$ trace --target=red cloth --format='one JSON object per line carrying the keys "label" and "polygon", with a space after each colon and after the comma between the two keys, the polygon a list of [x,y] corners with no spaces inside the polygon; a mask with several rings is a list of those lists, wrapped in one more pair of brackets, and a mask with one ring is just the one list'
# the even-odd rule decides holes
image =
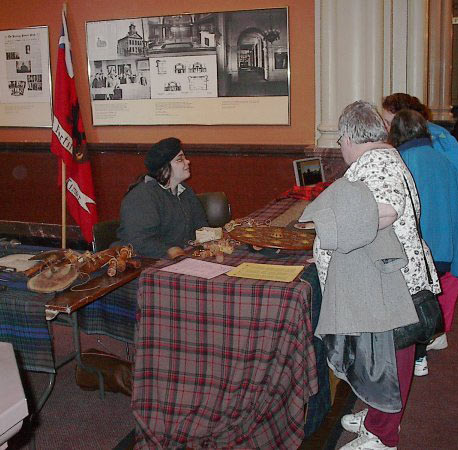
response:
{"label": "red cloth", "polygon": [[399,427],[406,405],[412,381],[414,368],[415,352],[415,345],[410,346],[396,351],[396,357],[397,369],[402,405],[401,411],[397,413],[387,413],[376,409],[368,405],[368,412],[364,424],[367,430],[374,434],[381,440],[383,444],[389,447],[396,447],[399,442]]}
{"label": "red cloth", "polygon": [[293,198],[306,200],[310,201],[316,198],[323,191],[330,185],[333,183],[331,182],[320,182],[316,184],[308,186],[298,186],[296,185],[286,191],[279,196],[278,199],[289,197]]}
{"label": "red cloth", "polygon": [[[66,166],[66,201],[69,212],[81,229],[83,237],[88,242],[92,241],[92,227],[98,221],[90,163],[88,159],[86,139],[76,91],[71,56],[71,48],[68,34],[65,13],[63,9],[62,14],[62,32],[59,42],[57,68],[55,82],[53,130],[51,144],[51,150]],[[59,166],[59,186],[61,186],[61,170]]]}
{"label": "red cloth", "polygon": [[440,278],[440,282],[442,290],[442,294],[438,295],[438,299],[443,314],[444,324],[444,331],[447,332],[451,331],[452,326],[455,308],[458,296],[458,278],[454,277],[450,272],[448,272]]}

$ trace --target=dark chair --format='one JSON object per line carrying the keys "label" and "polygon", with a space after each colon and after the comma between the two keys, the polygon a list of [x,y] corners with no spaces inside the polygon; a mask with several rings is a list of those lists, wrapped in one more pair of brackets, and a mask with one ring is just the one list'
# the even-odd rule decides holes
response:
{"label": "dark chair", "polygon": [[223,192],[209,192],[205,193],[197,194],[197,196],[201,202],[206,213],[209,226],[212,227],[222,227],[231,220],[231,208],[225,193]]}
{"label": "dark chair", "polygon": [[93,226],[93,251],[98,252],[103,250],[108,249],[111,243],[117,240],[117,230],[120,224],[119,220],[108,220],[110,221],[99,222]]}
{"label": "dark chair", "polygon": [[[206,193],[196,194],[201,202],[206,213],[208,222],[210,227],[221,227],[231,220],[231,209],[226,196],[224,192],[210,192]],[[119,220],[110,220],[95,224],[93,228],[93,251],[96,252],[109,248],[110,244],[117,240],[117,230],[120,224]]]}

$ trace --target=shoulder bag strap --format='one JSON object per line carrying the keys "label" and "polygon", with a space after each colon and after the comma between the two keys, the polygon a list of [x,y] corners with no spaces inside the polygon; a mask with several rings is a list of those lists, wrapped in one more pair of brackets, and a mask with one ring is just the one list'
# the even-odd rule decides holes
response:
{"label": "shoulder bag strap", "polygon": [[412,196],[407,179],[406,179],[405,175],[403,175],[412,206],[418,235],[420,239],[420,242],[425,262],[428,280],[428,284],[432,285],[433,283],[428,263],[423,245],[423,241],[420,224],[419,223],[416,212],[415,207]]}

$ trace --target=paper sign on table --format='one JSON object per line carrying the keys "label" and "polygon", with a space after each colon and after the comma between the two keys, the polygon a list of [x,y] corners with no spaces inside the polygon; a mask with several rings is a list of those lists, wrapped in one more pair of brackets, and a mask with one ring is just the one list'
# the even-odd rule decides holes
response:
{"label": "paper sign on table", "polygon": [[2,267],[9,268],[13,269],[18,272],[24,272],[38,263],[39,262],[35,260],[29,261],[35,254],[12,254],[0,258],[0,266]]}
{"label": "paper sign on table", "polygon": [[290,266],[253,263],[242,263],[233,270],[227,273],[227,275],[245,278],[265,280],[274,281],[289,282],[293,281],[304,268],[304,266]]}
{"label": "paper sign on table", "polygon": [[225,273],[234,268],[231,266],[225,265],[204,261],[198,260],[190,258],[186,258],[179,262],[163,268],[159,269],[160,270],[168,272],[190,275],[203,278],[210,279]]}

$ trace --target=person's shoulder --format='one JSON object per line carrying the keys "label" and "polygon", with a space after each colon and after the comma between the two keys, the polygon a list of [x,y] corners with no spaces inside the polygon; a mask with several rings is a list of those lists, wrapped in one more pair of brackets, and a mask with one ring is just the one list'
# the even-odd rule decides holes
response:
{"label": "person's shoulder", "polygon": [[402,171],[402,161],[396,149],[392,147],[388,147],[384,148],[379,148],[368,151],[361,155],[356,162],[353,163],[346,172],[347,178],[351,179],[372,177],[381,175],[382,172],[393,173],[393,171]]}
{"label": "person's shoulder", "polygon": [[427,125],[429,131],[433,139],[435,138],[446,139],[455,139],[454,137],[446,128],[432,122],[428,122]]}
{"label": "person's shoulder", "polygon": [[194,191],[191,186],[187,183],[185,182],[181,182],[183,183],[179,183],[182,185],[183,189],[182,193],[188,195],[196,196],[195,192]]}
{"label": "person's shoulder", "polygon": [[152,178],[141,178],[128,192],[125,197],[134,197],[138,196],[145,195],[154,191],[160,189],[160,187],[156,180]]}
{"label": "person's shoulder", "polygon": [[389,162],[398,162],[397,154],[397,150],[392,147],[382,147],[380,148],[376,148],[368,151],[361,155],[357,162],[361,164],[368,165],[376,165],[383,164]]}

